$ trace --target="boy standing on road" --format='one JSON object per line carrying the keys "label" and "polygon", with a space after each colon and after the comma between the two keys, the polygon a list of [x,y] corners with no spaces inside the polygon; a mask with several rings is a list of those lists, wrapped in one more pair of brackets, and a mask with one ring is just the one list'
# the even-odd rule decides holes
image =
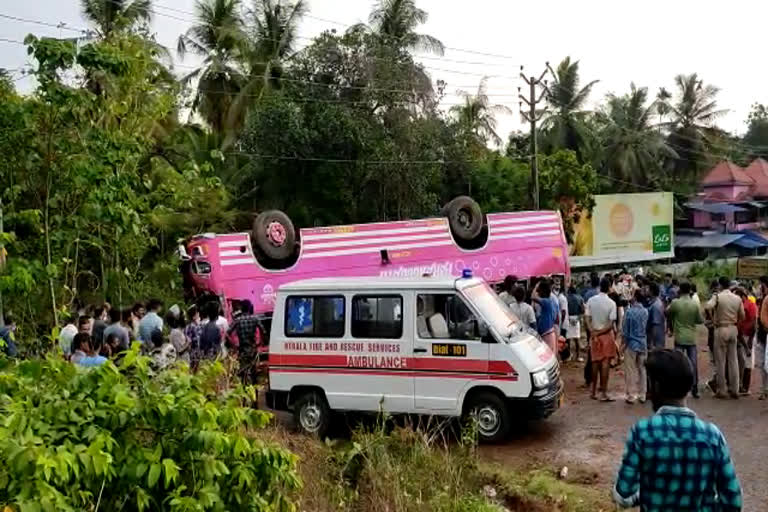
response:
{"label": "boy standing on road", "polygon": [[630,430],[626,441],[624,454],[613,492],[614,501],[622,508],[640,507],[641,512],[711,511],[737,512],[742,510],[742,493],[725,438],[714,424],[700,420],[693,411],[687,408],[685,398],[693,383],[693,372],[688,359],[683,353],[675,350],[661,349],[648,353],[647,368],[650,385],[649,392],[655,415],[638,421]]}
{"label": "boy standing on road", "polygon": [[587,324],[590,328],[590,353],[592,369],[592,388],[591,399],[598,400],[597,389],[599,378],[600,400],[606,402],[614,401],[607,395],[610,367],[610,360],[617,355],[616,348],[616,333],[617,311],[616,303],[608,296],[612,283],[604,277],[600,284],[600,293],[588,300],[586,307]]}
{"label": "boy standing on road", "polygon": [[690,283],[684,282],[680,286],[680,293],[679,298],[673,300],[667,311],[667,319],[671,326],[674,337],[675,348],[686,354],[691,364],[693,372],[693,380],[692,395],[695,399],[699,399],[696,335],[696,326],[704,323],[699,306],[695,303],[690,294],[691,287]]}
{"label": "boy standing on road", "polygon": [[577,292],[574,286],[571,285],[567,294],[568,306],[567,310],[569,314],[568,323],[566,329],[566,338],[569,344],[573,343],[573,359],[583,363],[584,359],[580,356],[581,342],[581,318],[584,313],[584,300]]}
{"label": "boy standing on road", "polygon": [[660,290],[658,284],[652,282],[649,288],[651,296],[651,300],[648,309],[649,316],[648,323],[648,342],[651,349],[665,348],[666,342],[666,332],[665,325],[664,306],[660,296]]}
{"label": "boy standing on road", "polygon": [[643,294],[640,290],[636,290],[624,318],[622,329],[625,351],[626,402],[631,404],[638,400],[643,404],[646,400],[646,393],[647,381],[645,365],[647,354],[647,329],[648,313],[641,303]]}

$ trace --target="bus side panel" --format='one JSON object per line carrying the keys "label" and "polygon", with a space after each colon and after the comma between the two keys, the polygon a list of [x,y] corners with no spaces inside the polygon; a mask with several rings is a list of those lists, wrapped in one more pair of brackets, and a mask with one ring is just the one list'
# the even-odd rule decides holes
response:
{"label": "bus side panel", "polygon": [[195,279],[196,285],[232,299],[250,299],[257,312],[268,312],[274,308],[275,293],[281,285],[303,279],[334,276],[343,277],[368,276],[419,277],[426,273],[435,276],[460,276],[464,269],[471,269],[475,275],[491,282],[502,281],[506,275],[515,275],[522,278],[542,275],[569,274],[567,258],[568,250],[559,213],[550,211],[487,214],[488,238],[484,247],[474,250],[462,250],[454,240],[444,218],[307,229],[301,229],[301,254],[295,265],[287,269],[270,271],[260,266],[253,255],[249,233],[217,235],[215,239],[199,242],[207,245],[207,253],[203,256],[191,255],[195,259],[204,258],[211,262],[212,275]]}

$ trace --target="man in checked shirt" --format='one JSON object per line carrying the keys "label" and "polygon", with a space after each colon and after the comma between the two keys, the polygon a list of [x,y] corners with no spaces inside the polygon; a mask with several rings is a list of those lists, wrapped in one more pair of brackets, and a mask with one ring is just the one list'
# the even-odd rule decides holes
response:
{"label": "man in checked shirt", "polygon": [[679,351],[660,349],[649,353],[646,365],[650,383],[649,392],[655,415],[639,421],[630,429],[613,494],[615,502],[623,508],[640,507],[641,512],[736,512],[742,510],[742,493],[724,436],[715,425],[699,419],[693,411],[687,408],[685,398],[693,385],[693,371],[686,355]]}
{"label": "man in checked shirt", "polygon": [[233,332],[237,333],[239,345],[239,359],[241,378],[244,384],[255,384],[255,368],[257,353],[257,330],[264,334],[264,328],[260,320],[253,312],[253,307],[250,301],[244,300],[241,304],[241,313],[233,322],[226,335],[230,336]]}

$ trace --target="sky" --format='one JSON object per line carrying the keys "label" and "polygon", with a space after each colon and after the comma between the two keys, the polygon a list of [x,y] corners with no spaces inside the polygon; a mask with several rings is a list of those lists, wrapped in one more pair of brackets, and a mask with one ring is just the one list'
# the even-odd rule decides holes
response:
{"label": "sky", "polygon": [[[443,57],[418,54],[416,59],[424,64],[434,80],[447,81],[444,109],[459,101],[458,90],[474,93],[483,76],[488,76],[488,93],[492,103],[508,106],[514,114],[499,116],[499,132],[504,139],[511,130],[526,129],[518,113],[518,87],[528,88],[519,77],[521,65],[527,75],[540,75],[548,61],[553,67],[566,56],[579,60],[583,84],[599,79],[589,100],[592,109],[609,93],[624,94],[632,84],[647,87],[653,96],[661,85],[673,90],[675,75],[697,72],[701,79],[720,88],[719,107],[729,111],[718,122],[719,127],[740,134],[746,130],[746,119],[753,102],[768,103],[768,67],[761,65],[766,47],[762,20],[768,15],[768,2],[733,0],[726,3],[707,0],[646,0],[641,3],[612,0],[549,0],[545,2],[515,2],[507,0],[417,0],[417,5],[429,12],[430,18],[420,31],[439,38],[448,49]],[[81,15],[80,0],[0,0],[0,68],[17,69],[29,64],[25,46],[1,39],[20,41],[29,33],[53,36],[77,36],[77,29],[89,28]],[[309,0],[310,13],[300,25],[300,46],[308,44],[312,37],[327,29],[343,30],[349,25],[366,21],[372,0]],[[153,0],[154,17],[152,26],[159,43],[174,49],[178,35],[186,30],[191,23],[195,0]],[[189,57],[176,63],[179,74],[190,71],[197,61]],[[34,86],[33,79],[16,74],[19,90],[28,91]],[[47,23],[50,27],[2,18],[2,14]]]}

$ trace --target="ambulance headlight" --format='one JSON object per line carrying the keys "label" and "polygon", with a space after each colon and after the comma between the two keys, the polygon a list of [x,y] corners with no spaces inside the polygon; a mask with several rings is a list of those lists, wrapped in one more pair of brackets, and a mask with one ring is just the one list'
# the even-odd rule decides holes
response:
{"label": "ambulance headlight", "polygon": [[550,382],[549,376],[546,371],[539,371],[532,375],[533,379],[533,383],[535,388],[544,388],[548,386]]}

